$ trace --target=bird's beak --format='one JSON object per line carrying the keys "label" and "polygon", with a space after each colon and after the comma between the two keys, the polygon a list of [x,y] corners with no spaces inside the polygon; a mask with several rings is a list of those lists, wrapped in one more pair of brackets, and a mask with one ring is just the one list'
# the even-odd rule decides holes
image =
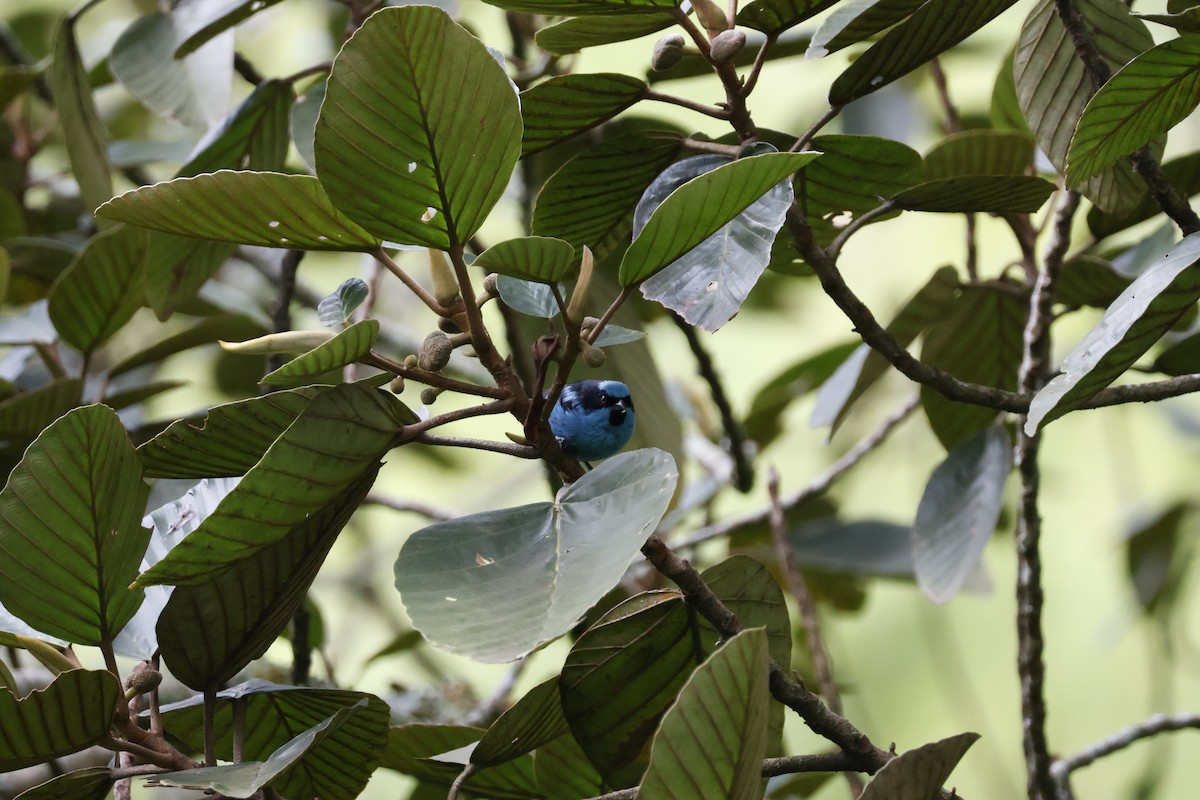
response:
{"label": "bird's beak", "polygon": [[625,398],[621,398],[617,400],[616,405],[621,408],[628,411],[633,411],[633,402],[631,397],[627,397]]}

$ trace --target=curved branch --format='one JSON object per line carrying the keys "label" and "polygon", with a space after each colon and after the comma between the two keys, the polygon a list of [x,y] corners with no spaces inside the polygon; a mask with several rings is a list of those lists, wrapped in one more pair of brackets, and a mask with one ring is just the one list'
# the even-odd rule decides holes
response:
{"label": "curved branch", "polygon": [[1154,715],[1142,722],[1120,731],[1086,748],[1077,754],[1057,760],[1051,768],[1056,780],[1061,785],[1073,771],[1089,765],[1101,758],[1128,747],[1139,740],[1152,737],[1160,733],[1191,729],[1200,729],[1200,714],[1179,714],[1171,715],[1163,713]]}

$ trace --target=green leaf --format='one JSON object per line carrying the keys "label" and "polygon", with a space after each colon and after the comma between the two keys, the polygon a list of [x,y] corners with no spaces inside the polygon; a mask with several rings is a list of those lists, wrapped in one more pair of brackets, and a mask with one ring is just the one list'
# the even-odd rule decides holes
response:
{"label": "green leaf", "polygon": [[82,389],[81,382],[76,378],[59,378],[37,389],[10,397],[0,403],[0,438],[32,438],[79,403]]}
{"label": "green leaf", "polygon": [[925,176],[930,180],[972,175],[1009,176],[1024,176],[1032,167],[1035,147],[1035,143],[1030,133],[1014,130],[967,130],[947,136],[931,148],[924,158]]}
{"label": "green leaf", "polygon": [[79,185],[80,193],[86,208],[94,209],[113,196],[113,186],[107,150],[107,134],[97,111],[77,43],[73,17],[67,15],[59,25],[54,36],[52,63],[47,75],[64,135],[72,173]]}
{"label": "green leaf", "polygon": [[[816,137],[810,147],[822,153],[822,157],[805,167],[795,181],[796,202],[805,210],[816,239],[824,246],[831,242],[845,225],[881,204],[880,198],[889,197],[922,181],[923,173],[921,156],[907,145],[887,139],[869,136],[833,134]],[[893,215],[881,215],[878,220],[889,219]]]}
{"label": "green leaf", "polygon": [[262,656],[293,619],[334,542],[375,481],[377,469],[369,469],[325,506],[314,512],[283,538],[204,583],[175,587],[155,626],[162,655],[173,676],[196,691],[222,686],[252,661]]}
{"label": "green leaf", "polygon": [[951,451],[946,459],[935,468],[927,483],[917,511],[913,529],[913,547],[916,575],[923,591],[936,603],[945,603],[955,596],[977,568],[984,549],[998,522],[1003,500],[1003,493],[1012,465],[1012,442],[1008,432],[1001,424],[976,433]]}
{"label": "green leaf", "polygon": [[[782,226],[793,198],[792,182],[785,180],[778,183],[717,231],[643,282],[640,288],[643,296],[673,310],[689,323],[713,333],[735,316],[769,263],[775,237]],[[634,217],[634,235],[638,237],[652,214],[673,191],[694,178],[729,162],[724,156],[704,155],[686,159],[672,165],[649,186],[637,206]],[[773,146],[762,144],[756,147],[774,152]]]}
{"label": "green leaf", "polygon": [[156,232],[150,232],[145,271],[145,299],[161,321],[168,319],[177,308],[193,298],[206,281],[217,271],[236,250],[236,245],[227,242],[203,240]]}
{"label": "green leaf", "polygon": [[799,565],[804,568],[814,568],[833,573],[859,576],[914,577],[911,527],[875,520],[863,520],[844,522],[834,517],[826,517],[801,525],[788,532],[788,540]]}
{"label": "green leaf", "polygon": [[672,25],[675,20],[667,13],[642,13],[617,16],[590,16],[569,18],[542,28],[535,35],[536,44],[541,48],[557,55],[566,55],[578,52],[587,47],[625,41],[660,31]]}
{"label": "green leaf", "polygon": [[[1163,210],[1156,200],[1148,194],[1126,213],[1120,215],[1108,214],[1098,207],[1090,209],[1087,216],[1088,227],[1094,236],[1100,239],[1129,228],[1138,223],[1161,214]],[[1194,152],[1166,161],[1162,166],[1164,177],[1182,196],[1193,196],[1200,191],[1200,152]]]}
{"label": "green leaf", "polygon": [[[831,427],[831,437],[841,425],[853,404],[886,372],[890,364],[881,354],[865,345],[860,345],[820,388],[810,422],[811,427]],[[934,273],[926,284],[905,304],[886,329],[903,346],[907,346],[921,333],[932,325],[942,320],[958,293],[959,285],[956,269],[945,266]]]}
{"label": "green leaf", "polygon": [[21,800],[105,800],[116,780],[111,776],[111,769],[105,765],[74,770],[57,776],[16,796]]}
{"label": "green leaf", "polygon": [[[263,761],[246,760],[233,764],[154,775],[148,786],[170,786],[216,792],[229,797],[249,798],[265,786],[295,784],[294,776],[300,776],[303,785],[310,755],[329,742],[352,720],[368,708],[368,699],[362,698],[354,705],[341,709],[331,716],[299,734],[282,745]],[[320,796],[333,798],[338,797],[347,799],[357,796],[337,787]],[[337,750],[346,749],[344,745]],[[366,784],[364,780],[356,783]]]}
{"label": "green leaf", "polygon": [[1159,14],[1135,13],[1134,16],[1174,28],[1182,33],[1200,33],[1200,7],[1193,6],[1184,8],[1179,11],[1166,14]]}
{"label": "green leaf", "polygon": [[289,141],[289,114],[294,98],[291,82],[282,80],[268,80],[259,84],[249,96],[215,128],[207,135],[175,177],[193,177],[198,174],[227,169],[247,169],[259,171],[279,171],[283,168]]}
{"label": "green leaf", "polygon": [[1029,133],[1029,126],[1022,112],[1017,93],[1014,72],[1015,47],[1010,49],[1000,66],[993,86],[989,114],[992,125],[999,129],[1014,130]]}
{"label": "green leaf", "polygon": [[[477,741],[483,732],[480,728],[445,725],[412,724],[390,727],[387,747],[379,765],[442,787],[448,787],[463,770],[461,763],[437,760],[437,756],[466,747]],[[467,780],[464,787],[468,792],[497,800],[529,800],[538,794],[530,757],[524,756],[513,761],[480,771]]]}
{"label": "green leaf", "polygon": [[110,71],[140,102],[153,111],[192,127],[205,129],[219,118],[229,97],[228,83],[232,75],[233,38],[210,43],[205,54],[179,59],[174,53],[184,34],[177,17],[156,11],[139,18],[129,25],[113,45],[109,61]]}
{"label": "green leaf", "polygon": [[179,332],[158,340],[123,358],[108,370],[111,379],[145,365],[161,361],[170,356],[200,346],[223,340],[239,341],[263,335],[267,332],[260,324],[241,314],[228,313],[204,318]]}
{"label": "green leaf", "polygon": [[642,194],[655,178],[673,162],[681,148],[679,138],[666,132],[640,131],[602,142],[585,150],[566,163],[545,182],[537,197],[531,225],[533,234],[560,238],[577,247],[589,246],[599,261],[628,241],[633,219],[633,210]]}
{"label": "green leaf", "polygon": [[392,395],[356,384],[345,384],[329,389],[317,396],[286,431],[276,440],[233,492],[199,528],[136,580],[139,586],[161,584],[190,585],[202,583],[248,559],[292,533],[311,516],[326,508],[370,470],[391,446],[396,434],[412,415]]}
{"label": "green leaf", "polygon": [[1067,179],[1072,186],[1097,174],[1165,133],[1191,114],[1200,101],[1200,39],[1185,36],[1161,44],[1143,53],[1123,67],[1091,97],[1079,120],[1067,156]]}
{"label": "green leaf", "polygon": [[528,155],[598,125],[633,105],[645,96],[648,87],[643,81],[629,76],[613,73],[571,74],[554,77],[521,93],[521,109],[524,125],[522,155]]}
{"label": "green leaf", "polygon": [[1124,538],[1126,567],[1139,605],[1145,613],[1169,615],[1176,606],[1181,594],[1193,545],[1190,537],[1185,535],[1184,523],[1191,510],[1189,502],[1176,502],[1148,518],[1138,519],[1132,529],[1127,531]]}
{"label": "green leaf", "polygon": [[41,433],[12,473],[0,497],[0,548],[6,555],[0,562],[0,603],[34,628],[79,644],[97,645],[111,641],[138,609],[144,593],[129,589],[150,537],[140,523],[149,489],[142,480],[137,456],[117,415],[106,406],[86,406],[66,414]]}
{"label": "green leaf", "polygon": [[979,735],[974,733],[964,733],[919,747],[901,754],[884,765],[862,792],[859,800],[925,800],[935,795],[946,782],[955,767]]}
{"label": "green leaf", "polygon": [[891,197],[892,202],[902,209],[916,211],[941,212],[1033,213],[1039,209],[1056,188],[1054,184],[1037,176],[1008,176],[968,175],[924,182]]}
{"label": "green leaf", "polygon": [[236,1],[225,5],[209,19],[203,22],[196,31],[187,35],[174,51],[174,58],[180,59],[190,54],[221,33],[235,27],[250,17],[279,3],[282,0],[234,0]]}
{"label": "green leaf", "polygon": [[117,678],[106,670],[85,670],[79,669],[61,673],[45,689],[32,692],[20,700],[10,691],[0,691],[0,772],[7,772],[43,763],[90,747],[107,737],[121,691]]}
{"label": "green leaf", "polygon": [[505,762],[532,751],[553,740],[570,732],[563,711],[559,693],[559,680],[557,676],[536,686],[505,712],[492,724],[471,753],[470,763],[482,766],[489,766]]}
{"label": "green leaf", "polygon": [[657,207],[622,259],[619,279],[623,286],[637,285],[668,265],[708,238],[770,190],[775,185],[818,157],[819,153],[770,153],[738,159],[696,177],[677,189]]}
{"label": "green leaf", "polygon": [[[719,797],[731,800],[757,800],[762,794],[760,771],[767,747],[767,714],[769,702],[767,636],[762,629],[743,630],[697,669],[683,689],[678,700],[663,719],[651,752],[650,763],[637,795],[645,800],[702,800]],[[677,779],[686,773],[688,781]]]}
{"label": "green leaf", "polygon": [[[1093,92],[1092,84],[1056,11],[1054,0],[1038,0],[1024,23],[1014,58],[1014,71],[1020,107],[1040,147],[1058,172],[1065,173],[1068,149],[1082,112]],[[1090,0],[1077,7],[1091,31],[1102,58],[1114,70],[1154,45],[1144,23],[1132,17],[1122,0]],[[1090,181],[1080,189],[1094,203],[1110,213],[1125,213],[1133,209],[1146,193],[1145,184],[1123,162]]]}
{"label": "green leaf", "polygon": [[366,282],[359,278],[351,278],[341,283],[336,291],[321,300],[317,307],[318,319],[323,326],[333,328],[338,328],[350,320],[353,313],[368,297],[370,293],[370,289]]}
{"label": "green leaf", "polygon": [[854,341],[837,345],[805,358],[785,368],[758,390],[751,402],[750,408],[742,422],[747,436],[764,449],[783,432],[782,417],[793,401],[814,390],[827,380],[851,354],[856,346]]}
{"label": "green leaf", "polygon": [[814,16],[834,4],[838,0],[756,0],[741,7],[736,18],[737,25],[758,30],[769,35],[775,36]]}
{"label": "green leaf", "polygon": [[309,176],[262,172],[220,170],[215,173],[176,179],[130,191],[105,203],[97,212],[99,216],[174,234],[259,246],[321,250],[373,250],[380,242],[332,206],[317,179]]}
{"label": "green leaf", "polygon": [[666,509],[679,477],[671,457],[663,451],[648,449],[616,455],[561,491],[555,503],[541,503],[469,516],[425,528],[407,538],[395,565],[396,584],[414,626],[436,646],[489,663],[515,659],[572,628],[579,617],[614,586]]}
{"label": "green leaf", "polygon": [[187,385],[187,381],[162,380],[164,381],[153,381],[134,385],[129,388],[116,391],[110,391],[103,399],[104,405],[118,411],[144,402],[149,399],[165,392]]}
{"label": "green leaf", "polygon": [[298,417],[323,388],[311,387],[299,390],[274,392],[263,396],[213,407],[202,424],[180,419],[137,449],[147,477],[180,479],[242,476],[251,470],[275,441]]}
{"label": "green leaf", "polygon": [[550,286],[537,282],[526,281],[501,274],[497,281],[497,288],[502,302],[514,310],[527,315],[548,319],[558,316],[560,310]]}
{"label": "green leaf", "polygon": [[520,108],[511,82],[486,48],[445,13],[428,5],[381,9],[349,38],[334,62],[316,129],[315,151],[319,177],[335,206],[371,232],[394,242],[445,249],[466,243],[477,231],[504,190],[520,153]]}
{"label": "green leaf", "polygon": [[1095,256],[1081,254],[1070,258],[1064,263],[1054,287],[1054,301],[1069,306],[1087,306],[1106,309],[1130,284],[1131,278],[1116,271],[1110,262]]}
{"label": "green leaf", "polygon": [[322,77],[307,88],[292,106],[290,117],[290,127],[292,139],[299,154],[311,172],[315,172],[315,131],[320,109],[324,99],[327,80]]}
{"label": "green leaf", "polygon": [[142,304],[141,285],[146,248],[146,233],[141,229],[123,226],[100,234],[89,241],[51,288],[48,310],[56,329],[67,343],[86,354],[105,342],[126,324]]}
{"label": "green leaf", "polygon": [[848,46],[865,40],[907,18],[927,0],[851,0],[841,4],[825,18],[814,34],[807,53],[808,58],[824,57]]}
{"label": "green leaf", "polygon": [[[36,83],[42,71],[35,67],[16,64],[0,67],[0,110],[4,110],[12,101]],[[671,23],[671,17],[661,16],[667,25]]]}
{"label": "green leaf", "polygon": [[645,765],[639,759],[659,720],[672,704],[682,686],[705,655],[694,616],[678,592],[661,590],[639,594],[615,606],[576,640],[563,666],[560,681],[562,708],[576,740],[605,781],[616,786],[636,784]]}
{"label": "green leaf", "polygon": [[1137,278],[1109,307],[1100,323],[1088,333],[1063,361],[1060,367],[1061,372],[1036,394],[1032,401],[1024,429],[1032,435],[1041,426],[1077,407],[1120,375],[1150,348],[1200,297],[1200,271],[1195,267],[1200,258],[1200,234],[1192,234],[1182,240],[1154,266]]}
{"label": "green leaf", "polygon": [[574,246],[561,239],[538,236],[530,236],[501,242],[487,249],[476,258],[473,264],[486,270],[528,281],[533,281],[553,285],[564,279],[573,269],[576,263]]}
{"label": "green leaf", "polygon": [[[217,706],[214,722],[218,759],[233,760],[234,704],[242,704],[247,722],[243,751],[245,759],[264,760],[294,737],[297,732],[312,728],[331,716],[362,703],[366,704],[310,748],[300,769],[289,771],[274,781],[274,788],[284,797],[319,797],[331,800],[352,800],[360,794],[379,763],[386,743],[389,711],[386,703],[371,694],[341,690],[276,685],[255,679],[217,693]],[[163,707],[164,726],[170,734],[181,739],[191,752],[203,751],[203,718],[202,697]]]}
{"label": "green leaf", "polygon": [[534,766],[538,788],[547,800],[577,800],[582,797],[592,797],[604,793],[606,786],[603,779],[591,764],[573,736],[569,734],[552,741],[539,748],[534,755]]}
{"label": "green leaf", "polygon": [[303,384],[320,375],[358,361],[366,356],[379,335],[380,326],[378,320],[368,319],[359,322],[339,332],[335,337],[312,350],[290,361],[264,377],[261,382],[265,384],[291,387]]}
{"label": "green leaf", "polygon": [[680,4],[675,0],[485,0],[490,4],[506,10],[535,14],[562,15],[614,15],[642,13],[657,8],[666,10],[674,8]]}
{"label": "green leaf", "polygon": [[[962,380],[1012,391],[1016,390],[1023,353],[1024,330],[1028,316],[1029,301],[1024,292],[1012,284],[995,287],[966,287],[942,320],[926,333],[921,355],[923,361],[946,371]],[[932,429],[948,452],[974,433],[990,426],[996,418],[994,409],[955,402],[927,387],[921,386],[921,402]]]}
{"label": "green leaf", "polygon": [[832,84],[829,93],[830,105],[840,106],[871,93],[911,71],[974,33],[1013,4],[1017,0],[929,0],[907,19],[892,29],[847,68]]}

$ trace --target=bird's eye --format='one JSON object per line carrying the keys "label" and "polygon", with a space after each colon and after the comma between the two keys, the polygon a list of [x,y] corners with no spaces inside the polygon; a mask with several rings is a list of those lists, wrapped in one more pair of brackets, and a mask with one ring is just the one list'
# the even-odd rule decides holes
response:
{"label": "bird's eye", "polygon": [[610,404],[610,399],[607,394],[602,392],[600,395],[601,404],[606,406]]}

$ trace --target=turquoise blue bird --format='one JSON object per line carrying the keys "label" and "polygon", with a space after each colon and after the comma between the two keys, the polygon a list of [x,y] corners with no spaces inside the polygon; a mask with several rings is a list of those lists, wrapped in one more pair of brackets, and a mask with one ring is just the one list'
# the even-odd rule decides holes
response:
{"label": "turquoise blue bird", "polygon": [[633,401],[628,387],[622,382],[610,380],[584,380],[565,386],[549,417],[549,423],[554,434],[568,453],[585,462],[607,458],[619,452],[628,442],[634,432],[636,421]]}

